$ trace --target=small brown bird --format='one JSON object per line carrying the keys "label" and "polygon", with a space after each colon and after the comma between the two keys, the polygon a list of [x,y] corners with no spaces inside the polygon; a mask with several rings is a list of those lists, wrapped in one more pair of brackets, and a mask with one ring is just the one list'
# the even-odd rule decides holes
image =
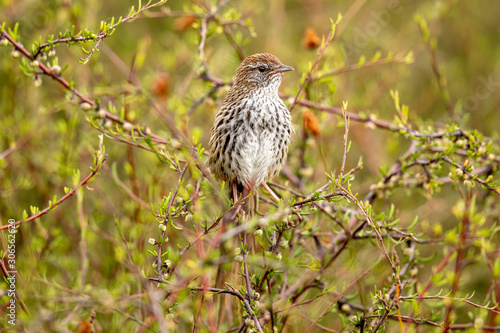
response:
{"label": "small brown bird", "polygon": [[[232,186],[235,202],[240,193],[244,199],[252,190],[263,184],[279,172],[286,159],[292,128],[291,116],[289,111],[278,95],[278,89],[282,81],[283,72],[295,70],[288,65],[283,65],[277,57],[271,54],[262,53],[246,57],[236,71],[236,80],[224,100],[221,108],[217,114],[211,131],[209,164],[211,171],[218,180],[225,181]],[[248,213],[252,208],[247,206],[244,210]]]}

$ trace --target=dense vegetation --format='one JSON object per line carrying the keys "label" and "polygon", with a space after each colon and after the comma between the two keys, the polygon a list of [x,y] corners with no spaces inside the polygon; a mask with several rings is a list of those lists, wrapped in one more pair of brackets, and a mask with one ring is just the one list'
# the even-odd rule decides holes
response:
{"label": "dense vegetation", "polygon": [[[1,0],[0,5],[0,197],[2,269],[9,290],[9,245],[15,244],[16,325],[9,324],[8,307],[14,296],[2,293],[1,327],[22,332],[399,332],[500,331],[500,190],[499,177],[500,35],[498,31],[499,3],[493,0],[478,2],[452,1],[232,1],[222,0],[138,2]],[[250,220],[239,218],[222,222],[222,216],[235,211],[227,187],[214,181],[206,165],[210,127],[242,59],[249,54],[270,51],[296,70],[285,75],[280,94],[292,113],[295,129],[286,167],[269,185],[281,199],[277,205],[266,190],[260,189],[259,214]]]}

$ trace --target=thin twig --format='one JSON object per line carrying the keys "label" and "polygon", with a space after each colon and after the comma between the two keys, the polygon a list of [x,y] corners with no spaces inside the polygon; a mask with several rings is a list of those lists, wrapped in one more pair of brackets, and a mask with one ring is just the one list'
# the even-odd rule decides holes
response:
{"label": "thin twig", "polygon": [[396,63],[402,63],[404,64],[409,62],[408,58],[407,60],[408,55],[404,56],[396,55],[388,59],[382,59],[366,61],[362,65],[356,64],[347,65],[343,67],[324,74],[320,75],[311,79],[314,81],[316,81],[326,77],[337,76],[337,75],[357,70],[362,69]]}
{"label": "thin twig", "polygon": [[319,64],[320,60],[329,44],[335,38],[336,34],[336,28],[339,22],[340,21],[334,22],[331,19],[332,26],[327,37],[324,40],[322,47],[318,51],[314,60],[308,72],[299,88],[297,93],[289,109],[291,113],[297,103],[298,103],[302,93],[306,84],[312,80],[312,73],[315,68]]}
{"label": "thin twig", "polygon": [[443,156],[442,159],[449,164],[450,164],[463,171],[464,175],[465,174],[471,179],[475,181],[483,186],[489,190],[497,194],[500,194],[500,190],[491,186],[485,181],[478,177],[477,178],[477,174],[474,174],[470,172],[466,169],[466,167],[460,165],[452,160],[447,156]]}
{"label": "thin twig", "polygon": [[433,39],[431,36],[427,36],[424,32],[424,25],[426,25],[425,21],[421,21],[419,27],[424,38],[425,47],[429,53],[431,58],[431,66],[437,82],[444,103],[450,117],[456,121],[460,120],[456,112],[453,104],[451,100],[449,90],[448,90],[446,81],[439,68],[439,66],[436,52],[435,51],[435,46],[433,46]]}
{"label": "thin twig", "polygon": [[345,164],[347,156],[348,135],[349,131],[349,119],[346,114],[346,110],[344,106],[342,108],[343,111],[344,125],[343,148],[343,155],[341,169],[340,173],[340,177],[343,177],[344,173]]}
{"label": "thin twig", "polygon": [[[55,73],[51,70],[45,65],[41,61],[37,65],[42,72],[44,74],[50,77],[62,85],[66,89],[72,92],[79,99],[79,103],[87,103],[97,110],[100,107],[94,101],[89,98],[85,96],[72,85],[63,77]],[[6,38],[23,56],[31,60],[34,60],[33,56],[21,44],[17,42],[4,30],[1,35]],[[105,115],[104,119],[108,119],[116,123],[123,124],[123,121],[118,117],[120,116],[110,113],[109,111],[103,110]],[[150,133],[151,140],[158,142],[163,142],[166,140],[160,136]],[[136,125],[132,130],[140,136],[140,132],[136,129],[141,127]]]}
{"label": "thin twig", "polygon": [[[181,183],[187,170],[188,164],[186,163],[184,167],[179,173],[177,184],[170,198],[163,220],[162,224],[166,226],[170,220],[170,212],[173,203],[176,197]],[[158,245],[157,266],[158,264],[158,275],[162,277],[162,267],[163,269],[162,260],[162,245],[161,241]],[[166,229],[162,230],[161,237],[162,241],[166,236]]]}

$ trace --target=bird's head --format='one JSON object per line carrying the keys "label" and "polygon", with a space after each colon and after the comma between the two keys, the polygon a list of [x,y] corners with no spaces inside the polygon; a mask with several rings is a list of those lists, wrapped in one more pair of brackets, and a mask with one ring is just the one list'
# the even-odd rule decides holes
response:
{"label": "bird's head", "polygon": [[283,65],[277,57],[271,54],[265,53],[251,55],[243,60],[243,61],[236,71],[236,80],[235,85],[244,86],[251,89],[258,89],[262,88],[275,90],[277,91],[281,83],[283,73],[285,72],[294,70],[291,66]]}

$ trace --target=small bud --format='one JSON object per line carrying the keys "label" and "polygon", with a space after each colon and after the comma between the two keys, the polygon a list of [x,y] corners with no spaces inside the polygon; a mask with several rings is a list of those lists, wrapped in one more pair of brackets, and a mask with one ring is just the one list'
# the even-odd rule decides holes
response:
{"label": "small bud", "polygon": [[157,268],[157,264],[155,261],[152,265],[153,268]]}
{"label": "small bud", "polygon": [[174,319],[174,314],[170,313],[166,315],[166,319],[169,321],[175,320]]}
{"label": "small bud", "polygon": [[277,260],[281,261],[282,260],[282,256],[281,252],[278,252],[276,255]]}
{"label": "small bud", "polygon": [[42,84],[42,80],[39,76],[35,76],[33,81],[35,88],[37,88],[41,86]]}
{"label": "small bud", "polygon": [[163,273],[163,278],[164,280],[168,280],[168,279],[170,276],[170,274],[166,273],[164,275]]}
{"label": "small bud", "polygon": [[487,158],[490,160],[495,160],[495,155],[493,154],[488,154]]}
{"label": "small bud", "polygon": [[458,178],[459,176],[459,178],[463,176],[464,173],[462,169],[456,169],[455,173]]}
{"label": "small bud", "polygon": [[250,318],[246,318],[245,321],[245,325],[252,327],[255,325],[254,321]]}
{"label": "small bud", "polygon": [[413,253],[414,255],[414,249],[410,248],[405,248],[403,251],[404,254],[408,256],[412,255]]}
{"label": "small bud", "polygon": [[148,243],[151,245],[156,245],[157,243],[157,241],[153,238],[149,238]]}
{"label": "small bud", "polygon": [[164,265],[167,267],[170,267],[171,265],[171,261],[167,259],[167,260],[164,261]]}
{"label": "small bud", "polygon": [[80,104],[81,109],[84,111],[89,111],[92,107],[92,105],[91,104],[87,102],[84,102]]}
{"label": "small bud", "polygon": [[182,16],[176,19],[174,23],[174,29],[177,31],[185,31],[190,28],[192,27],[193,23],[195,23],[198,18],[196,16],[190,15],[185,15],[187,16]]}
{"label": "small bud", "polygon": [[215,103],[213,99],[212,98],[208,98],[206,101],[206,105],[210,108],[213,108],[215,105]]}
{"label": "small bud", "polygon": [[6,38],[2,38],[1,40],[0,38],[0,46],[6,46],[10,43],[9,42]]}
{"label": "small bud", "polygon": [[163,224],[159,224],[159,226],[158,226],[160,230],[165,231],[166,231],[167,227],[166,225],[162,223]]}
{"label": "small bud", "polygon": [[243,262],[243,260],[244,260],[242,255],[239,255],[235,256],[234,260],[237,262]]}
{"label": "small bud", "polygon": [[51,68],[51,72],[57,76],[59,76],[60,75],[62,70],[60,66],[56,65],[53,65]]}
{"label": "small bud", "polygon": [[260,293],[257,293],[257,291],[254,295],[254,299],[256,300],[260,299],[260,295],[261,297]]}
{"label": "small bud", "polygon": [[346,313],[350,313],[352,310],[351,306],[348,304],[343,304],[341,307],[341,311],[345,312]]}
{"label": "small bud", "polygon": [[191,213],[187,213],[189,214],[186,214],[185,219],[186,222],[188,222],[192,220],[193,219],[193,215]]}
{"label": "small bud", "polygon": [[113,124],[113,122],[111,120],[107,119],[106,120],[104,124],[104,128],[109,129],[111,129]]}
{"label": "small bud", "polygon": [[235,255],[237,255],[241,254],[241,248],[237,247],[234,251]]}
{"label": "small bud", "polygon": [[123,129],[126,131],[131,131],[133,129],[133,125],[131,123],[124,121],[123,124]]}
{"label": "small bud", "polygon": [[38,67],[39,65],[39,64],[38,60],[35,60],[31,61],[30,65],[33,67]]}
{"label": "small bud", "polygon": [[54,48],[53,48],[48,52],[48,56],[51,57],[55,56],[56,53]]}
{"label": "small bud", "polygon": [[259,236],[259,237],[263,235],[263,233],[262,229],[259,229],[255,231],[254,234],[255,236]]}
{"label": "small bud", "polygon": [[13,49],[11,52],[11,56],[14,58],[18,58],[20,56],[20,52],[16,49]]}
{"label": "small bud", "polygon": [[[371,121],[367,121],[366,123],[365,121],[365,127],[369,129],[376,129],[376,125]],[[372,117],[368,117],[369,119]]]}
{"label": "small bud", "polygon": [[146,127],[143,132],[145,133],[143,134],[150,135],[151,133],[151,129],[148,127]]}
{"label": "small bud", "polygon": [[312,177],[314,173],[314,168],[310,167],[304,167],[306,168],[301,168],[299,171],[300,175],[307,178],[310,177]]}
{"label": "small bud", "polygon": [[481,330],[483,328],[484,324],[484,320],[481,318],[476,318],[474,321],[474,328],[477,330]]}
{"label": "small bud", "polygon": [[97,112],[97,117],[101,119],[104,119],[106,116],[106,111],[103,109],[99,109]]}

